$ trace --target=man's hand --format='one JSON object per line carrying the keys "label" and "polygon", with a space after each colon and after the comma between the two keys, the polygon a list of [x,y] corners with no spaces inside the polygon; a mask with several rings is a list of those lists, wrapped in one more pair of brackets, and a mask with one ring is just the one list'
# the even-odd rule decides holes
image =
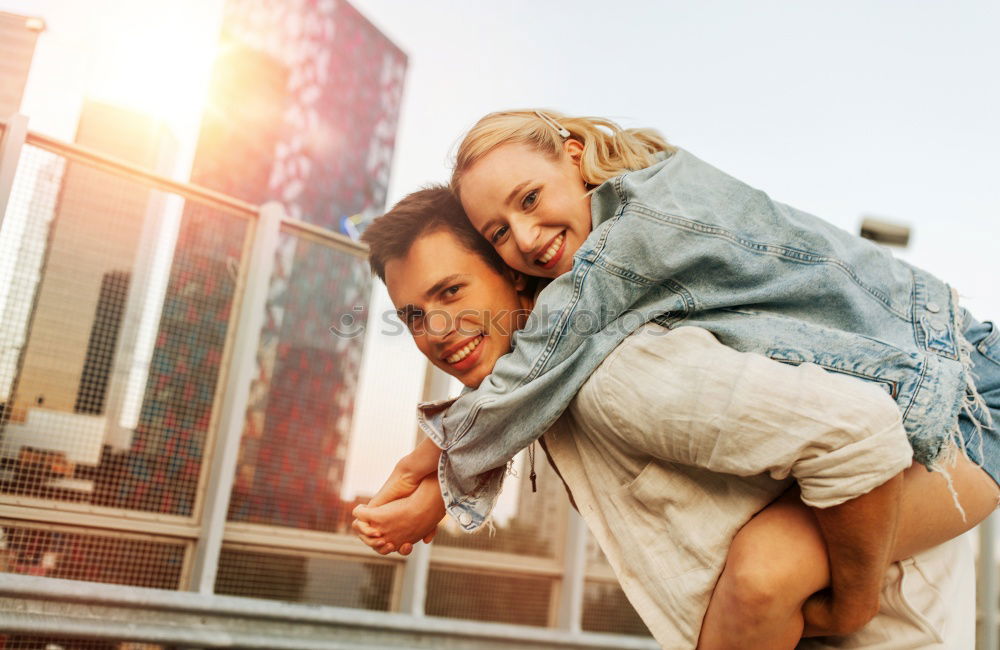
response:
{"label": "man's hand", "polygon": [[[803,638],[822,636],[846,636],[861,628],[871,620],[875,614],[868,609],[849,609],[842,606],[835,612],[832,596],[830,589],[825,589],[812,595],[804,604],[802,610],[805,626],[802,634]],[[875,613],[878,609],[876,604]]]}
{"label": "man's hand", "polygon": [[423,479],[413,494],[380,506],[359,506],[354,509],[353,513],[356,518],[352,527],[362,541],[380,554],[385,555],[397,550],[403,555],[408,555],[412,550],[412,545],[421,540],[428,543],[433,539],[438,524],[445,515],[445,510],[436,475],[432,475]]}
{"label": "man's hand", "polygon": [[814,510],[828,550],[830,565],[831,587],[810,597],[803,607],[806,628],[803,636],[842,636],[850,634],[864,626],[878,613],[882,583],[895,546],[903,475],[899,474],[869,493],[834,507]]}

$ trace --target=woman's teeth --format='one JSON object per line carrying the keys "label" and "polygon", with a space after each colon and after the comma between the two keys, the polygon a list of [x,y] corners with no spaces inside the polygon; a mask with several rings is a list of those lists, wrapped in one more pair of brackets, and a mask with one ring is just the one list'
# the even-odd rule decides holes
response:
{"label": "woman's teeth", "polygon": [[483,335],[479,335],[478,337],[450,356],[445,359],[446,362],[450,364],[455,364],[467,357],[481,342],[483,338]]}
{"label": "woman's teeth", "polygon": [[565,238],[565,233],[560,233],[552,242],[548,249],[536,261],[537,263],[543,265],[547,264],[555,255],[559,250],[562,245]]}

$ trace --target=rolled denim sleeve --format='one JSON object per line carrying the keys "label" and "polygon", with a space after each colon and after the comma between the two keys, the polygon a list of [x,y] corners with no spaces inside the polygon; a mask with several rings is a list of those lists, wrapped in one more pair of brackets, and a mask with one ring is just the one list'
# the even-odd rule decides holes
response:
{"label": "rolled denim sleeve", "polygon": [[562,414],[591,373],[625,337],[640,326],[668,311],[684,309],[684,298],[670,283],[661,283],[630,273],[613,273],[603,266],[601,253],[611,230],[628,240],[645,240],[642,224],[637,223],[622,227],[616,218],[594,231],[575,259],[573,270],[555,279],[541,292],[525,327],[514,335],[514,351],[500,358],[492,372],[477,389],[464,394],[443,413],[418,412],[418,426],[443,450],[438,473],[447,510],[467,532],[481,526],[496,500],[505,467],[515,454],[541,436]]}
{"label": "rolled denim sleeve", "polygon": [[830,373],[813,364],[791,365],[779,363],[757,354],[739,352],[720,343],[706,330],[685,326],[658,336],[657,326],[649,326],[625,341],[598,369],[577,397],[576,410],[628,446],[660,459],[745,477],[765,473],[779,480],[791,475],[799,482],[803,502],[817,508],[831,507],[869,492],[911,465],[912,454],[897,405],[885,391],[861,379]]}

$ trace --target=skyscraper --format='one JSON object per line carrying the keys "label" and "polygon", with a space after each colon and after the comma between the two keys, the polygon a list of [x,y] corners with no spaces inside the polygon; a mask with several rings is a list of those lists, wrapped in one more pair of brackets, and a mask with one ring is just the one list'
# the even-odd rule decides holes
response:
{"label": "skyscraper", "polygon": [[[383,208],[407,57],[344,0],[292,0],[278,4],[261,0],[228,0],[223,27],[221,57],[216,61],[191,181],[254,203],[279,201],[291,217],[336,230],[344,216],[376,213]],[[328,329],[340,316],[368,303],[370,277],[364,261],[338,250],[283,233],[275,264],[230,513],[233,520],[333,530],[341,519],[339,496],[363,339],[337,339]],[[240,259],[247,224],[225,214],[191,208],[185,212],[134,449],[143,449],[150,470],[125,491],[145,497],[127,506],[186,513],[193,503],[195,487],[172,468],[199,466],[208,431],[234,287],[230,273]],[[153,450],[170,447],[171,458],[157,457]]]}
{"label": "skyscraper", "polygon": [[[73,161],[67,165],[52,221],[48,228],[47,245],[14,390],[12,416],[17,421],[27,408],[38,407],[58,411],[95,413],[92,399],[86,400],[87,408],[79,409],[78,395],[102,393],[87,382],[107,383],[108,366],[96,376],[93,355],[100,340],[100,347],[113,346],[122,309],[119,303],[112,323],[106,308],[115,302],[100,299],[108,277],[116,277],[125,284],[134,264],[139,236],[153,193],[147,187]],[[84,105],[77,131],[76,142],[152,170],[164,165],[163,157],[173,151],[173,140],[164,126],[155,120],[118,107],[87,100]],[[92,371],[85,376],[84,369],[89,363]],[[29,297],[21,296],[22,302],[30,301]]]}
{"label": "skyscraper", "polygon": [[28,17],[10,13],[0,12],[0,119],[4,119],[19,111],[23,92],[25,87],[38,36],[45,28],[45,24],[40,18]]}

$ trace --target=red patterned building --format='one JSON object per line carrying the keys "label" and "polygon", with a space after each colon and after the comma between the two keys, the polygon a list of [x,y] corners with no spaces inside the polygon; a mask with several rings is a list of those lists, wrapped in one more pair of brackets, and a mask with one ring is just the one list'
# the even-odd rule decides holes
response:
{"label": "red patterned building", "polygon": [[[221,55],[216,64],[191,181],[254,203],[279,200],[291,216],[335,231],[345,215],[375,214],[383,210],[407,57],[348,3],[342,0],[228,0]],[[345,509],[340,494],[364,338],[338,338],[328,330],[342,315],[367,306],[371,279],[363,259],[283,233],[274,271],[229,516],[230,520],[322,530],[342,530]],[[188,208],[184,214],[138,429],[128,462],[130,478],[117,488],[114,502],[121,506],[186,515],[192,512],[234,289],[232,270],[240,257],[246,229],[242,222],[205,208]]]}

